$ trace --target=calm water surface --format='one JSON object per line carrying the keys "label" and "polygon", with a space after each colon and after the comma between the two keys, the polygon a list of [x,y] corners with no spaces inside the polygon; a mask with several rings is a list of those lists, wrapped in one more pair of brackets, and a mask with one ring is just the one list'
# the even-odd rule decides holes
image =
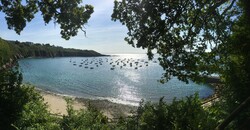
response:
{"label": "calm water surface", "polygon": [[158,81],[162,75],[163,71],[156,60],[148,61],[146,55],[138,55],[133,54],[129,55],[119,55],[108,57],[69,57],[63,58],[23,59],[19,61],[21,70],[25,83],[30,83],[35,85],[39,88],[48,91],[65,95],[94,99],[106,99],[115,102],[124,104],[137,105],[141,99],[154,102],[158,101],[160,97],[164,96],[167,102],[171,102],[174,97],[178,99],[198,92],[201,98],[209,96],[213,93],[213,89],[206,85],[198,85],[191,82],[188,84],[182,82],[175,78],[164,84],[159,83]]}

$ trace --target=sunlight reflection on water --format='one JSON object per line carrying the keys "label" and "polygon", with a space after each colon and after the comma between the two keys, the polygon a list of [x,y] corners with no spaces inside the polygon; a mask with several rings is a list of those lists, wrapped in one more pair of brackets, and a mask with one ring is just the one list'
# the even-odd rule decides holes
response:
{"label": "sunlight reflection on water", "polygon": [[118,85],[120,86],[119,91],[120,94],[118,96],[119,98],[127,101],[137,101],[137,102],[141,100],[138,96],[137,98],[138,93],[135,87],[134,86],[130,86],[124,82],[120,80],[118,82],[117,80],[117,85]]}
{"label": "sunlight reflection on water", "polygon": [[135,72],[136,71],[125,71],[124,74],[124,76],[130,80],[135,83],[139,83],[140,82],[141,76],[140,74]]}
{"label": "sunlight reflection on water", "polygon": [[[213,89],[205,85],[198,85],[191,82],[188,85],[174,78],[164,85],[156,81],[160,79],[163,71],[159,64],[152,61],[148,61],[146,55],[137,55],[131,54],[129,55],[122,55],[107,57],[77,57],[55,58],[33,59],[24,59],[19,61],[20,67],[24,78],[24,82],[33,84],[42,89],[58,93],[80,97],[100,99],[106,99],[125,104],[135,105],[142,99],[155,102],[159,100],[160,97],[165,96],[166,101],[170,101],[175,97],[180,98],[199,92],[201,98],[209,96],[213,93]],[[112,66],[114,70],[111,70]]]}

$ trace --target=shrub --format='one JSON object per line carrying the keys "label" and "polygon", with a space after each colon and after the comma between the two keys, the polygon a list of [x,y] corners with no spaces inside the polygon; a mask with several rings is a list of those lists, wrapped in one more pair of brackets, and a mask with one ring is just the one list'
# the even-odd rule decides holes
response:
{"label": "shrub", "polygon": [[67,109],[68,115],[64,115],[61,123],[62,129],[69,130],[109,130],[110,128],[110,126],[108,124],[108,118],[104,116],[101,112],[94,108],[89,105],[87,109],[88,110],[81,109],[83,110],[74,110],[72,106],[72,100],[70,99],[66,99],[67,103]]}
{"label": "shrub", "polygon": [[[200,100],[197,94],[196,95],[187,97],[186,99],[181,100],[177,101],[175,98],[172,103],[173,104],[168,104],[162,100],[164,99],[162,98],[161,98],[158,104],[153,104],[149,102],[144,103],[142,101],[137,111],[137,115],[129,119],[119,121],[118,126],[125,126],[123,125],[127,123],[125,122],[130,122],[130,125],[129,125],[125,127],[121,127],[119,128],[125,129],[148,130],[158,130],[181,129],[214,129],[217,125],[217,120],[211,117],[209,112],[205,109],[203,108]],[[135,127],[131,127],[131,123],[135,123],[132,125]],[[135,121],[131,121],[132,118]]]}
{"label": "shrub", "polygon": [[9,130],[16,129],[52,129],[59,128],[56,122],[58,119],[50,115],[47,109],[47,105],[43,102],[43,99],[39,93],[35,91],[34,87],[27,85],[22,85],[22,76],[19,72],[17,68],[14,68],[0,73],[0,128],[3,129]]}

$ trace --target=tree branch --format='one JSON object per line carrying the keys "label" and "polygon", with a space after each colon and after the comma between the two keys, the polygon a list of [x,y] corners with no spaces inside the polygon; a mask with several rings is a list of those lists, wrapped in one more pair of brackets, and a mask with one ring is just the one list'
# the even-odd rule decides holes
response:
{"label": "tree branch", "polygon": [[230,5],[231,6],[229,6],[225,9],[221,15],[223,15],[230,9],[231,9],[236,0],[233,0]]}
{"label": "tree branch", "polygon": [[216,127],[216,130],[224,130],[227,125],[238,115],[239,115],[239,113],[243,110],[249,105],[250,101],[250,95],[246,100],[239,105],[227,118],[219,125]]}

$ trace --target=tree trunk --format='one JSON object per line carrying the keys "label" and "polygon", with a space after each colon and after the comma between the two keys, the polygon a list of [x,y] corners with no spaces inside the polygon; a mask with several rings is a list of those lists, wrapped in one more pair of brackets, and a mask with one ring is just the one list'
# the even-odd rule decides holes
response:
{"label": "tree trunk", "polygon": [[239,113],[243,110],[249,105],[250,101],[250,95],[246,100],[239,105],[227,118],[219,125],[216,127],[216,130],[224,130],[225,128],[235,117],[239,115]]}

